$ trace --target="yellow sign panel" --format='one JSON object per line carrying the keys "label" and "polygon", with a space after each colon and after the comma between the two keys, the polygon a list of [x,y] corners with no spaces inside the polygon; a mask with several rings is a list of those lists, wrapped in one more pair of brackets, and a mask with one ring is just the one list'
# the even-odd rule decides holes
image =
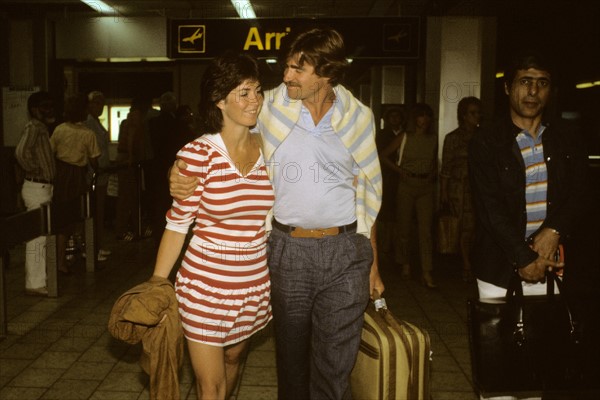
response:
{"label": "yellow sign panel", "polygon": [[180,25],[178,28],[178,53],[205,53],[206,49],[206,38],[205,40],[206,32],[205,25]]}

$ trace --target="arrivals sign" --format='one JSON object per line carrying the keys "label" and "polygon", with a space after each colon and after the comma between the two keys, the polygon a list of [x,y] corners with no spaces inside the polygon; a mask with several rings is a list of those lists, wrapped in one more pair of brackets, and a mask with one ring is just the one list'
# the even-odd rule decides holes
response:
{"label": "arrivals sign", "polygon": [[175,59],[191,59],[212,58],[221,54],[226,50],[246,51],[259,58],[276,58],[289,37],[312,27],[330,27],[339,31],[344,37],[348,57],[358,59],[398,58],[403,59],[419,59],[422,27],[420,17],[395,17],[367,18],[285,19],[260,18],[251,20],[237,19],[169,19],[168,40],[169,57]]}

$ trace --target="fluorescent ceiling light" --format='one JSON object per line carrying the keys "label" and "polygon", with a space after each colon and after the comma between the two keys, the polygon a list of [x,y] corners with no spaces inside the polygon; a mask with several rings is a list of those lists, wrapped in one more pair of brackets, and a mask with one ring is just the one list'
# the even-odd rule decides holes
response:
{"label": "fluorescent ceiling light", "polygon": [[273,58],[269,58],[265,59],[265,61],[267,64],[275,64],[277,63],[277,59]]}
{"label": "fluorescent ceiling light", "polygon": [[592,82],[584,82],[586,83],[582,83],[576,84],[576,88],[579,89],[584,89],[589,88],[594,86],[594,83]]}
{"label": "fluorescent ceiling light", "polygon": [[87,5],[95,11],[102,14],[118,14],[117,10],[116,10],[111,6],[107,4],[100,0],[80,0]]}
{"label": "fluorescent ceiling light", "polygon": [[495,76],[498,79],[504,77],[504,72],[500,71],[502,72],[497,72]]}
{"label": "fluorescent ceiling light", "polygon": [[113,57],[111,58],[95,58],[94,61],[97,62],[109,62],[113,63],[126,62],[164,62],[173,61],[167,57],[147,57],[143,58],[137,57]]}
{"label": "fluorescent ceiling light", "polygon": [[585,89],[590,88],[596,86],[600,86],[600,81],[595,81],[593,82],[582,82],[578,84],[576,84],[576,88],[579,89]]}
{"label": "fluorescent ceiling light", "polygon": [[252,6],[250,0],[230,0],[232,4],[236,10],[240,18],[245,19],[255,19],[257,18]]}

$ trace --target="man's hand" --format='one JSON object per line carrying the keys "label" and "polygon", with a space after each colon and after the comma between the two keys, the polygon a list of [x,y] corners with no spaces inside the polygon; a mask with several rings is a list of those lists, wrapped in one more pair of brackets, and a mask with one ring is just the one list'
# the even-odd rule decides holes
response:
{"label": "man's hand", "polygon": [[535,261],[524,267],[519,269],[518,272],[520,276],[524,281],[532,283],[543,282],[545,275],[546,270],[550,270],[564,267],[564,262],[558,262],[547,259],[539,255]]}
{"label": "man's hand", "polygon": [[370,243],[372,248],[373,254],[373,261],[370,272],[369,279],[369,292],[372,300],[373,298],[373,290],[375,289],[381,296],[385,289],[385,288],[378,269],[378,262],[377,239],[377,226],[376,222],[371,228]]}
{"label": "man's hand", "polygon": [[554,261],[554,257],[558,248],[560,236],[551,229],[549,228],[543,228],[535,237],[533,241],[532,248],[538,255],[547,259],[548,260]]}
{"label": "man's hand", "polygon": [[170,195],[177,200],[184,200],[192,195],[198,185],[198,180],[194,177],[183,176],[179,174],[180,170],[183,170],[187,168],[187,164],[183,160],[178,159],[171,168],[169,174],[169,183]]}
{"label": "man's hand", "polygon": [[382,280],[379,273],[377,265],[376,266],[374,262],[374,265],[372,266],[369,279],[370,279],[370,288],[369,292],[372,296],[374,288],[380,295],[384,293],[385,288]]}

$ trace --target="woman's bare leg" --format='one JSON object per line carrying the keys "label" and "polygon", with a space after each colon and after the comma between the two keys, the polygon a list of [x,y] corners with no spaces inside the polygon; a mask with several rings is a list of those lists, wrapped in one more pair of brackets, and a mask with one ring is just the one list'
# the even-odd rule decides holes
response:
{"label": "woman's bare leg", "polygon": [[239,367],[240,361],[247,347],[247,340],[225,348],[192,341],[188,340],[188,348],[196,379],[197,398],[200,400],[223,400],[228,399],[236,385],[239,373]]}

